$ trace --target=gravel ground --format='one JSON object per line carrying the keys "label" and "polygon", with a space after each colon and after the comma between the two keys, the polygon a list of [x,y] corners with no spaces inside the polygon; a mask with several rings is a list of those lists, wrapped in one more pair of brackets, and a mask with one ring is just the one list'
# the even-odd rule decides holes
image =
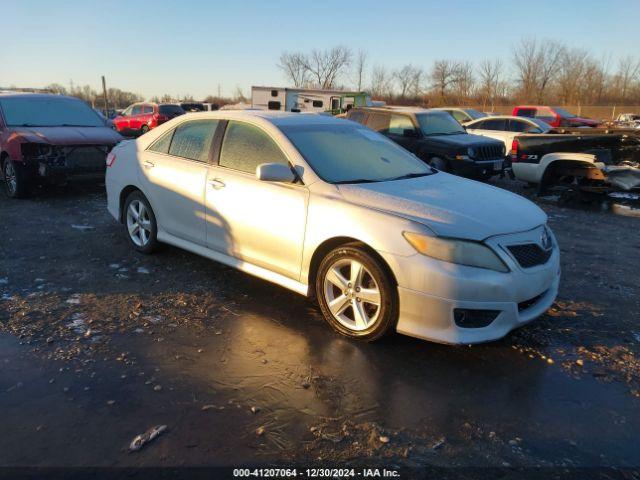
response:
{"label": "gravel ground", "polygon": [[[131,251],[121,228],[106,212],[104,187],[94,182],[75,182],[66,187],[42,189],[35,198],[22,201],[0,198],[0,401],[0,466],[87,467],[195,466],[317,462],[338,465],[379,464],[422,469],[444,467],[541,467],[576,472],[575,468],[613,467],[633,470],[640,465],[640,352],[639,221],[624,207],[575,201],[565,204],[553,198],[535,199],[546,212],[561,246],[563,277],[559,298],[546,315],[497,342],[476,346],[443,346],[396,335],[377,344],[354,343],[339,337],[326,326],[316,306],[301,296],[210,261],[168,246],[150,257]],[[127,452],[132,438],[158,424],[168,429],[138,452]],[[499,185],[533,198],[532,193],[514,182],[502,181]],[[475,470],[491,478],[491,470]]]}

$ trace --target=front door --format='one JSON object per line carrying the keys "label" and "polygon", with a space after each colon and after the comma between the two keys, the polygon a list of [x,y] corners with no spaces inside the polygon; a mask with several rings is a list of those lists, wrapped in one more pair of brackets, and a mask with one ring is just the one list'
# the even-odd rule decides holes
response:
{"label": "front door", "polygon": [[309,192],[302,184],[288,184],[260,181],[255,176],[256,167],[263,163],[289,163],[284,153],[271,137],[259,127],[243,122],[230,121],[225,132],[218,165],[210,166],[206,190],[207,246],[214,250],[279,273],[298,281],[300,274]]}
{"label": "front door", "polygon": [[154,210],[160,228],[173,236],[205,246],[206,229],[205,224],[205,186],[207,178],[212,142],[218,124],[218,120],[195,120],[182,123],[156,141],[140,155],[142,178],[142,182]]}

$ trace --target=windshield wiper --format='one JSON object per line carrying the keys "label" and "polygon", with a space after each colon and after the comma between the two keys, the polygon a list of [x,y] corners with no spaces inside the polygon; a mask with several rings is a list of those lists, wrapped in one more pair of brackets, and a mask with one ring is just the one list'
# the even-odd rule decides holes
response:
{"label": "windshield wiper", "polygon": [[412,173],[399,176],[388,179],[385,181],[392,181],[406,179],[415,178],[419,177],[432,175],[434,172],[422,172],[420,173]]}
{"label": "windshield wiper", "polygon": [[332,182],[335,184],[348,184],[367,183],[371,183],[380,182],[381,180],[368,179],[360,178],[362,179],[358,179],[346,180]]}

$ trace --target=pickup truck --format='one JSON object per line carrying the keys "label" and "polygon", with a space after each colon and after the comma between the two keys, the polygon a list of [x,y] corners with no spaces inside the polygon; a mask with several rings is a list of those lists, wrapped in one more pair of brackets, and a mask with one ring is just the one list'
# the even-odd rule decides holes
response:
{"label": "pickup truck", "polygon": [[346,115],[347,119],[360,123],[386,136],[405,148],[436,169],[483,180],[502,173],[506,154],[506,150],[502,142],[476,135],[469,134],[449,113],[442,111],[410,107],[360,107],[351,109]]}
{"label": "pickup truck", "polygon": [[516,178],[530,183],[542,185],[556,182],[561,177],[590,178],[594,176],[601,177],[596,171],[598,163],[605,165],[615,165],[625,161],[637,162],[640,158],[640,137],[632,135],[616,133],[605,133],[599,129],[574,129],[568,134],[565,129],[555,129],[539,119],[508,116],[495,116],[476,120],[466,125],[467,131],[479,135],[501,140],[510,151],[511,167]]}
{"label": "pickup truck", "polygon": [[541,120],[554,127],[594,127],[598,126],[599,122],[595,120],[586,118],[579,117],[570,113],[564,109],[559,107],[541,106],[516,106],[511,113],[514,116],[533,118]]}

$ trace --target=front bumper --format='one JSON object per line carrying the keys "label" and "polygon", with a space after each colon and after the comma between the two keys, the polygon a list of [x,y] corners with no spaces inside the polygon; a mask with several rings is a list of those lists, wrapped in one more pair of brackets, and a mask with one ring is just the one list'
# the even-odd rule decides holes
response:
{"label": "front bumper", "polygon": [[50,147],[46,153],[34,155],[28,154],[23,154],[23,160],[24,168],[28,170],[33,177],[48,178],[79,174],[85,174],[104,173],[107,154],[112,147],[111,145],[97,145],[93,146],[63,146]]}
{"label": "front bumper", "polygon": [[503,171],[505,159],[502,157],[488,160],[458,159],[451,159],[449,162],[453,173],[463,176],[476,177],[489,177],[494,175],[498,175]]}
{"label": "front bumper", "polygon": [[[500,236],[486,241],[509,267],[510,272],[506,273],[444,262],[418,254],[405,257],[381,253],[396,275],[400,308],[397,331],[410,336],[447,344],[467,344],[487,342],[501,338],[512,330],[529,322],[543,314],[553,303],[557,295],[560,281],[560,258],[557,243],[547,263],[531,268],[522,268],[500,245],[505,241],[518,241],[538,235],[538,228],[529,232],[508,236]],[[475,328],[464,328],[457,324],[454,315],[455,309],[490,311],[496,311],[496,317],[486,326]]]}

